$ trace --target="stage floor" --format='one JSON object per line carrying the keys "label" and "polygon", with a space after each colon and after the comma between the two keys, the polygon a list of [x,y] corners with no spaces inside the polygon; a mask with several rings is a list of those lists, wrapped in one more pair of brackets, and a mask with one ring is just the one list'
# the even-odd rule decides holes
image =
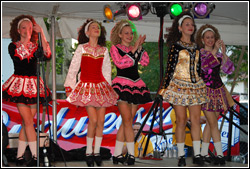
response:
{"label": "stage floor", "polygon": [[[146,168],[163,167],[167,168],[178,167],[177,164],[177,159],[175,158],[169,158],[163,157],[162,160],[144,160],[136,158],[136,160],[135,165],[129,166],[125,166],[119,163],[118,165],[114,165],[112,160],[107,160],[103,161],[103,165],[102,167],[112,168],[127,167],[135,167],[142,168],[140,167]],[[87,165],[85,161],[72,161],[66,162],[66,165],[65,164],[63,161],[52,162],[52,167],[58,167],[63,168],[61,167],[87,167]],[[202,167],[217,167],[215,168],[222,167],[234,167],[234,168],[238,167],[243,168],[247,168],[249,167],[248,164],[245,164],[233,162],[227,162],[226,160],[226,165],[222,166],[216,166],[205,163],[206,164]],[[189,156],[186,160],[186,167],[201,167],[192,163],[192,158],[190,157]],[[12,167],[16,167],[15,163],[9,163],[9,166]]]}

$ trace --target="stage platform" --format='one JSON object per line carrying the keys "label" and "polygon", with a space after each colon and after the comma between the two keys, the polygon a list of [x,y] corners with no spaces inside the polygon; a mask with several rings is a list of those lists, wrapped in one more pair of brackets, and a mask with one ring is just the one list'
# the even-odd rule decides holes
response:
{"label": "stage platform", "polygon": [[[177,164],[177,159],[175,158],[169,158],[163,157],[162,160],[145,160],[137,158],[136,159],[135,165],[129,166],[125,166],[119,163],[118,165],[114,165],[112,159],[103,161],[103,166],[101,167],[110,168],[121,168],[119,167],[126,168],[130,167],[129,168],[133,167],[140,168],[151,168],[160,167],[169,168],[178,167]],[[58,162],[53,162],[51,167],[61,167],[59,168],[65,167],[75,168],[82,167],[87,167],[87,165],[85,161],[72,161],[66,162],[66,167],[63,161],[56,161]],[[239,167],[237,168],[249,168],[249,165],[235,162],[227,162],[226,160],[226,165],[222,166],[217,166],[206,163],[205,164],[203,167],[210,168],[216,167],[216,168],[220,167],[224,167],[228,168],[232,167],[233,168]],[[201,168],[202,167],[195,164],[192,164],[192,158],[190,157],[189,156],[186,160],[186,167],[197,167]],[[9,163],[9,166],[12,167],[16,167],[15,163]],[[96,164],[95,167],[97,167]],[[25,167],[27,166],[22,166]]]}

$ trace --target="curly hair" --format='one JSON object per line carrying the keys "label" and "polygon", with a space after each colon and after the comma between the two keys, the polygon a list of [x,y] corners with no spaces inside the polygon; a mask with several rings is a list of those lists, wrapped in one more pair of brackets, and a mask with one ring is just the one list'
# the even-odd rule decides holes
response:
{"label": "curly hair", "polygon": [[196,38],[196,42],[199,48],[204,48],[204,44],[202,42],[203,37],[204,39],[204,34],[202,35],[203,30],[207,29],[205,28],[210,28],[214,31],[215,41],[215,42],[220,39],[220,35],[218,31],[218,29],[213,26],[209,24],[204,24],[206,25],[201,26],[197,32]]}
{"label": "curly hair", "polygon": [[120,34],[123,27],[123,25],[127,23],[131,28],[133,32],[134,36],[132,42],[131,40],[130,46],[133,46],[138,38],[138,34],[136,28],[136,27],[133,22],[130,21],[126,19],[122,19],[121,21],[117,22],[115,26],[112,28],[110,38],[112,45],[116,45],[121,43],[121,38],[119,37],[119,33]]}
{"label": "curly hair", "polygon": [[178,22],[181,17],[185,15],[189,15],[192,19],[194,24],[194,31],[192,35],[191,36],[191,42],[195,42],[194,36],[196,31],[196,27],[193,16],[192,16],[190,12],[185,11],[183,12],[178,16],[174,19],[172,26],[170,29],[170,31],[167,37],[166,43],[168,45],[166,46],[170,46],[174,43],[178,41],[179,41],[182,36],[182,34],[183,33],[179,32],[178,26],[180,26]]}
{"label": "curly hair", "polygon": [[104,26],[101,26],[103,25],[99,22],[93,19],[87,19],[85,23],[84,22],[80,29],[78,33],[78,40],[79,44],[83,44],[89,42],[89,38],[86,36],[85,32],[85,28],[88,23],[92,21],[92,22],[96,22],[98,25],[99,23],[99,25],[101,29],[101,34],[98,39],[98,45],[102,46],[106,46],[106,30]]}
{"label": "curly hair", "polygon": [[[17,29],[18,23],[19,21],[24,18],[29,18],[27,19],[31,20],[32,24],[35,25],[36,23],[36,22],[33,17],[34,16],[28,15],[20,15],[13,19],[11,23],[10,24],[10,28],[11,26],[9,34],[11,38],[12,42],[16,42],[20,40],[21,38],[19,33],[18,32],[18,27]],[[36,43],[38,39],[38,33],[34,31],[33,30],[30,41],[34,43]]]}

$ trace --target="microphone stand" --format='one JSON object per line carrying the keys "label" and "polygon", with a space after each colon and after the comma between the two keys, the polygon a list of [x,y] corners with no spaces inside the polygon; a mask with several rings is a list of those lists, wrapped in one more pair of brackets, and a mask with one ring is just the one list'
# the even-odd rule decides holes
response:
{"label": "microphone stand", "polygon": [[[148,133],[148,138],[146,142],[145,148],[143,152],[143,157],[147,156],[146,155],[147,150],[150,138],[152,134],[156,135],[160,135],[164,137],[165,140],[167,140],[166,135],[168,135],[164,132],[163,127],[163,101],[162,96],[158,94],[159,91],[163,82],[163,46],[164,42],[163,37],[163,21],[165,14],[160,12],[158,13],[160,14],[156,16],[160,17],[160,29],[158,45],[159,45],[159,50],[160,68],[160,85],[158,89],[157,95],[156,95],[153,103],[150,109],[147,114],[147,115],[142,124],[136,136],[135,137],[134,142],[136,142],[136,141],[141,133],[141,132]],[[160,104],[159,111],[159,131],[158,133],[153,131],[154,121],[155,123],[158,107]],[[147,121],[150,116],[152,111],[153,111],[153,116],[149,131],[142,131]]]}
{"label": "microphone stand", "polygon": [[[39,32],[38,34],[38,39],[39,43],[38,48],[34,55],[37,59],[37,166],[38,168],[40,163],[39,160],[39,156],[40,140],[40,132],[39,134],[40,130],[39,128],[40,124],[40,59],[44,58],[43,57],[43,48],[41,44],[41,36]],[[46,86],[45,87],[46,89]]]}

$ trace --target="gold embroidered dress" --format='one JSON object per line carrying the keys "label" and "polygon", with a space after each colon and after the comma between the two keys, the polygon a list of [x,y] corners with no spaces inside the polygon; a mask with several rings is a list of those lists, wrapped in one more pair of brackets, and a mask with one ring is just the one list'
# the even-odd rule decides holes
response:
{"label": "gold embroidered dress", "polygon": [[164,100],[174,105],[190,106],[195,105],[200,105],[208,102],[208,98],[206,95],[206,86],[201,77],[200,76],[200,64],[199,51],[194,43],[190,44],[186,44],[186,43],[179,41],[172,45],[168,56],[168,60],[166,72],[164,80],[164,84],[161,89],[159,93],[162,95]]}

